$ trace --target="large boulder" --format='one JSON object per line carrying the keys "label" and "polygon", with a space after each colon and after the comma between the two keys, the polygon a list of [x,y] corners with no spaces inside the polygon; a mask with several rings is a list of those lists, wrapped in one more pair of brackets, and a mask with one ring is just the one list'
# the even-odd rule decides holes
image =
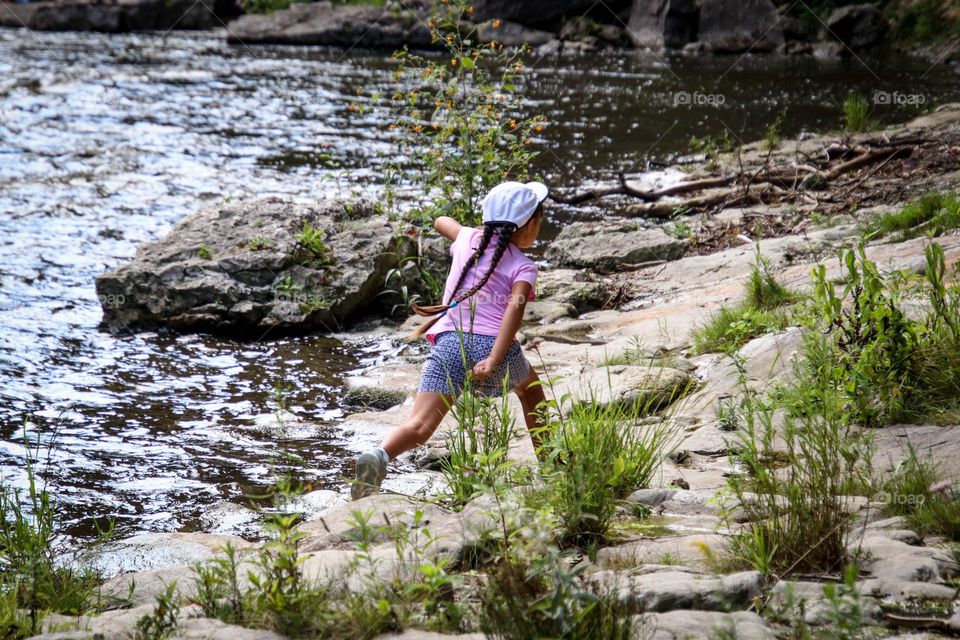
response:
{"label": "large boulder", "polygon": [[634,0],[633,8],[628,26],[631,39],[636,46],[658,50],[683,48],[687,43],[699,43],[704,50],[719,53],[733,53],[749,51],[772,51],[784,42],[783,33],[779,25],[780,17],[771,0]]}
{"label": "large boulder", "polygon": [[546,256],[558,266],[577,267],[608,271],[616,270],[619,266],[657,260],[674,260],[682,257],[690,244],[687,240],[671,237],[660,229],[646,229],[636,223],[624,221],[610,223],[582,222],[573,223],[565,227],[547,249]]}
{"label": "large boulder", "polygon": [[827,22],[827,29],[831,36],[852,49],[863,49],[872,47],[880,43],[888,29],[888,24],[881,11],[877,6],[870,4],[860,4],[841,7],[832,12]]}
{"label": "large boulder", "polygon": [[336,329],[371,306],[383,287],[387,271],[396,265],[407,244],[397,239],[386,217],[375,214],[373,203],[363,200],[336,200],[317,205],[298,203],[275,197],[246,203],[208,207],[187,217],[164,238],[140,248],[132,261],[97,278],[96,287],[108,323],[129,328],[165,325],[182,330],[249,332],[260,334],[270,329],[298,332]]}
{"label": "large boulder", "polygon": [[156,29],[208,29],[221,24],[221,18],[238,12],[235,6],[228,2],[195,2],[191,0],[127,0],[115,3],[104,3],[93,0],[81,0],[72,2],[43,1],[25,4],[7,3],[4,11],[0,11],[0,26],[15,27],[24,26],[32,30],[45,31],[82,31],[121,32]]}
{"label": "large boulder", "polygon": [[428,27],[426,9],[414,6],[410,8],[382,7],[367,5],[335,5],[327,1],[294,3],[288,9],[264,15],[256,14],[242,16],[230,22],[227,30],[228,42],[247,44],[275,44],[322,45],[344,47],[386,48],[393,49],[407,45],[417,47],[435,47]]}

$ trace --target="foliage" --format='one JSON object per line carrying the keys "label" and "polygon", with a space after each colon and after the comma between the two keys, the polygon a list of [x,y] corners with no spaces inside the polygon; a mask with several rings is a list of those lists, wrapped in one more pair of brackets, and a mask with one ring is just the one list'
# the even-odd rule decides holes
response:
{"label": "foliage", "polygon": [[469,382],[450,409],[458,428],[448,433],[446,440],[450,455],[441,462],[441,469],[448,488],[448,496],[456,506],[462,506],[484,489],[508,477],[513,468],[507,457],[510,440],[514,431],[514,420],[511,414],[508,401],[509,394],[508,379],[504,378],[501,398],[494,398],[476,393]]}
{"label": "foliage", "polygon": [[745,288],[745,300],[736,307],[722,307],[707,322],[696,329],[693,334],[693,349],[695,353],[720,352],[734,352],[751,339],[760,335],[781,330],[790,324],[791,317],[784,311],[785,307],[799,300],[799,296],[782,285],[770,271],[769,260],[763,257],[758,246],[754,262],[751,266],[751,274]]}
{"label": "foliage", "polygon": [[750,526],[747,531],[733,538],[731,550],[735,558],[745,561],[764,574],[777,576],[800,571],[835,571],[846,562],[846,541],[851,524],[850,517],[845,508],[845,497],[851,488],[869,485],[871,452],[870,439],[852,431],[846,417],[843,395],[828,380],[800,376],[788,385],[793,396],[806,399],[805,411],[797,416],[782,412],[776,397],[765,397],[748,387],[742,363],[738,363],[741,372],[742,426],[730,439],[729,448],[743,472],[729,477],[728,485]]}
{"label": "foliage", "polygon": [[[101,577],[90,565],[88,556],[70,552],[64,545],[56,505],[45,484],[39,483],[33,460],[40,451],[28,449],[25,461],[27,484],[25,491],[0,484],[0,590],[9,632],[13,638],[40,633],[40,622],[48,612],[79,615],[98,610],[101,605],[99,589]],[[101,535],[101,542],[110,536],[112,528]],[[64,555],[73,558],[65,563]]]}
{"label": "foliage", "polygon": [[414,219],[427,223],[440,215],[450,216],[466,224],[479,224],[479,200],[490,188],[507,179],[522,180],[528,178],[528,167],[536,152],[531,150],[532,137],[542,129],[543,116],[523,116],[522,94],[519,84],[528,47],[508,48],[497,42],[485,44],[480,41],[480,32],[499,28],[500,20],[475,22],[467,20],[472,10],[464,1],[443,3],[445,12],[429,19],[432,41],[443,46],[448,57],[444,60],[416,55],[405,49],[394,53],[398,66],[394,78],[401,87],[392,95],[390,103],[397,116],[392,128],[400,131],[400,152],[409,159],[406,168],[393,167],[388,175],[393,182],[387,194],[388,204],[393,204],[398,183],[405,179],[422,189],[420,202],[411,214]]}
{"label": "foliage", "polygon": [[[810,374],[831,379],[844,395],[848,404],[849,420],[869,426],[879,426],[900,420],[949,422],[957,415],[960,366],[960,287],[945,285],[945,260],[942,248],[935,243],[925,249],[927,265],[924,280],[920,282],[899,273],[883,275],[866,256],[864,248],[844,252],[841,261],[847,273],[845,289],[838,295],[822,264],[814,269],[815,304],[823,328],[830,331],[825,339],[807,345],[807,360]],[[926,296],[930,303],[922,320],[911,319],[903,308],[904,297]]]}
{"label": "foliage", "polygon": [[842,105],[844,129],[849,132],[856,133],[865,132],[873,129],[877,127],[877,123],[874,119],[870,117],[870,105],[867,99],[860,95],[853,92],[849,92]]}
{"label": "foliage", "polygon": [[782,140],[781,132],[784,121],[786,117],[786,109],[777,115],[777,117],[768,125],[761,147],[766,151],[773,151],[780,147]]}
{"label": "foliage", "polygon": [[637,489],[648,486],[670,449],[673,432],[668,419],[654,424],[638,424],[639,420],[650,411],[651,405],[627,407],[617,403],[599,404],[594,397],[589,402],[576,402],[568,395],[556,400],[547,401],[543,413],[545,428],[544,448],[547,453],[540,474],[547,480],[544,498],[562,524],[562,540],[580,544],[602,541],[609,531],[616,508],[616,501]]}
{"label": "foliage", "polygon": [[844,581],[838,584],[828,583],[823,586],[824,599],[828,607],[826,617],[830,622],[831,636],[837,640],[852,640],[862,637],[864,624],[864,614],[857,585],[858,572],[856,564],[848,564],[844,573]]}
{"label": "foliage", "polygon": [[197,254],[201,259],[206,260],[211,260],[213,256],[212,257],[212,252],[209,246],[203,243],[198,249]]}
{"label": "foliage", "polygon": [[960,543],[960,495],[939,464],[930,456],[922,460],[914,446],[909,446],[906,458],[898,466],[891,477],[884,484],[885,497],[884,510],[887,515],[897,515],[905,517],[909,527],[920,534],[941,535]]}
{"label": "foliage", "polygon": [[326,244],[324,240],[325,233],[322,229],[313,227],[308,221],[304,221],[302,230],[298,237],[298,247],[305,251],[316,264],[321,265],[331,264],[332,260],[332,253],[330,249]]}
{"label": "foliage", "polygon": [[892,235],[895,240],[903,240],[922,235],[939,236],[960,226],[960,200],[955,193],[930,192],[907,204],[898,211],[885,214],[860,225],[864,239],[871,239]]}
{"label": "foliage", "polygon": [[180,610],[180,606],[176,591],[176,581],[166,586],[165,591],[156,595],[156,604],[153,612],[140,618],[136,624],[135,640],[167,640],[177,633],[179,626],[178,617]]}
{"label": "foliage", "polygon": [[[389,270],[385,277],[384,288],[378,295],[392,295],[400,298],[400,302],[393,305],[391,309],[391,315],[401,308],[407,308],[413,303],[418,303],[423,305],[438,304],[442,301],[445,285],[445,279],[432,272],[420,256],[405,256],[400,262],[398,266]],[[417,280],[415,289],[421,293],[411,293],[409,286],[405,283],[404,272],[411,268],[415,270]],[[395,280],[397,284],[393,288],[389,288]]]}

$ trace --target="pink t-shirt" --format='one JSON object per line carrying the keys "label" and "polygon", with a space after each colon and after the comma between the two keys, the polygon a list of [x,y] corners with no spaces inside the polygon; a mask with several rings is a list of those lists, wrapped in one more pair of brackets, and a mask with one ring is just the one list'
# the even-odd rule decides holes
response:
{"label": "pink t-shirt", "polygon": [[[532,288],[527,300],[534,300],[534,288],[538,272],[537,265],[511,242],[487,282],[476,294],[462,301],[437,321],[425,335],[430,344],[435,343],[435,336],[445,331],[459,330],[480,335],[494,336],[498,334],[509,300],[514,282],[520,281],[528,282]],[[443,301],[450,301],[454,293],[453,288],[482,239],[482,230],[464,226],[449,249],[453,259],[451,269],[447,279]],[[487,272],[494,252],[496,240],[495,236],[475,267],[471,267],[459,291],[469,291]]]}

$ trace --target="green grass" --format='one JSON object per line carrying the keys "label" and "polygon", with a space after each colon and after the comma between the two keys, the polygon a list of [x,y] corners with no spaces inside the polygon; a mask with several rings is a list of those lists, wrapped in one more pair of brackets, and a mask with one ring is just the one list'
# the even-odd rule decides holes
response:
{"label": "green grass", "polygon": [[870,117],[870,105],[868,100],[861,95],[851,92],[844,101],[842,106],[843,116],[843,126],[846,131],[856,133],[869,131],[877,127],[877,123],[874,119]]}
{"label": "green grass", "polygon": [[907,204],[901,210],[880,216],[861,225],[861,231],[864,238],[869,239],[890,236],[899,241],[922,235],[939,236],[946,232],[960,227],[960,198],[953,192],[930,192]]}
{"label": "green grass", "polygon": [[[0,485],[0,599],[0,618],[5,624],[5,637],[14,639],[40,633],[43,620],[50,612],[76,616],[99,611],[103,605],[100,595],[101,576],[89,566],[88,555],[80,555],[65,548],[56,504],[46,485],[38,478],[31,461],[40,453],[30,450],[26,463],[27,487],[21,490]],[[72,557],[72,563],[63,561]]]}
{"label": "green grass", "polygon": [[929,453],[926,458],[921,458],[915,448],[910,445],[906,459],[900,463],[891,478],[884,483],[884,513],[890,516],[904,516],[910,529],[922,535],[930,534],[943,536],[955,542],[960,542],[960,494],[939,463]]}
{"label": "green grass", "polygon": [[546,414],[544,446],[547,456],[541,466],[541,474],[546,482],[543,498],[561,523],[561,538],[567,542],[581,545],[594,544],[607,538],[616,512],[617,501],[637,489],[649,486],[672,444],[673,432],[668,419],[659,423],[639,425],[638,420],[649,413],[648,407],[628,407],[615,403],[604,405],[594,402],[572,403],[565,407],[555,401],[547,401],[551,411]]}

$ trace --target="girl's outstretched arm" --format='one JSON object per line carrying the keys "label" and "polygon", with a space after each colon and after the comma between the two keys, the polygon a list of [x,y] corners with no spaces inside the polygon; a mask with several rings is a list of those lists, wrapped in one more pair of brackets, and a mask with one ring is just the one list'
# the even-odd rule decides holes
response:
{"label": "girl's outstretched arm", "polygon": [[523,318],[527,300],[533,286],[529,283],[524,281],[515,281],[512,287],[509,301],[496,339],[488,357],[476,364],[473,368],[473,374],[479,379],[491,374],[506,354],[515,337]]}
{"label": "girl's outstretched arm", "polygon": [[441,216],[434,220],[434,228],[445,237],[451,241],[455,241],[462,227],[460,223],[451,217]]}

